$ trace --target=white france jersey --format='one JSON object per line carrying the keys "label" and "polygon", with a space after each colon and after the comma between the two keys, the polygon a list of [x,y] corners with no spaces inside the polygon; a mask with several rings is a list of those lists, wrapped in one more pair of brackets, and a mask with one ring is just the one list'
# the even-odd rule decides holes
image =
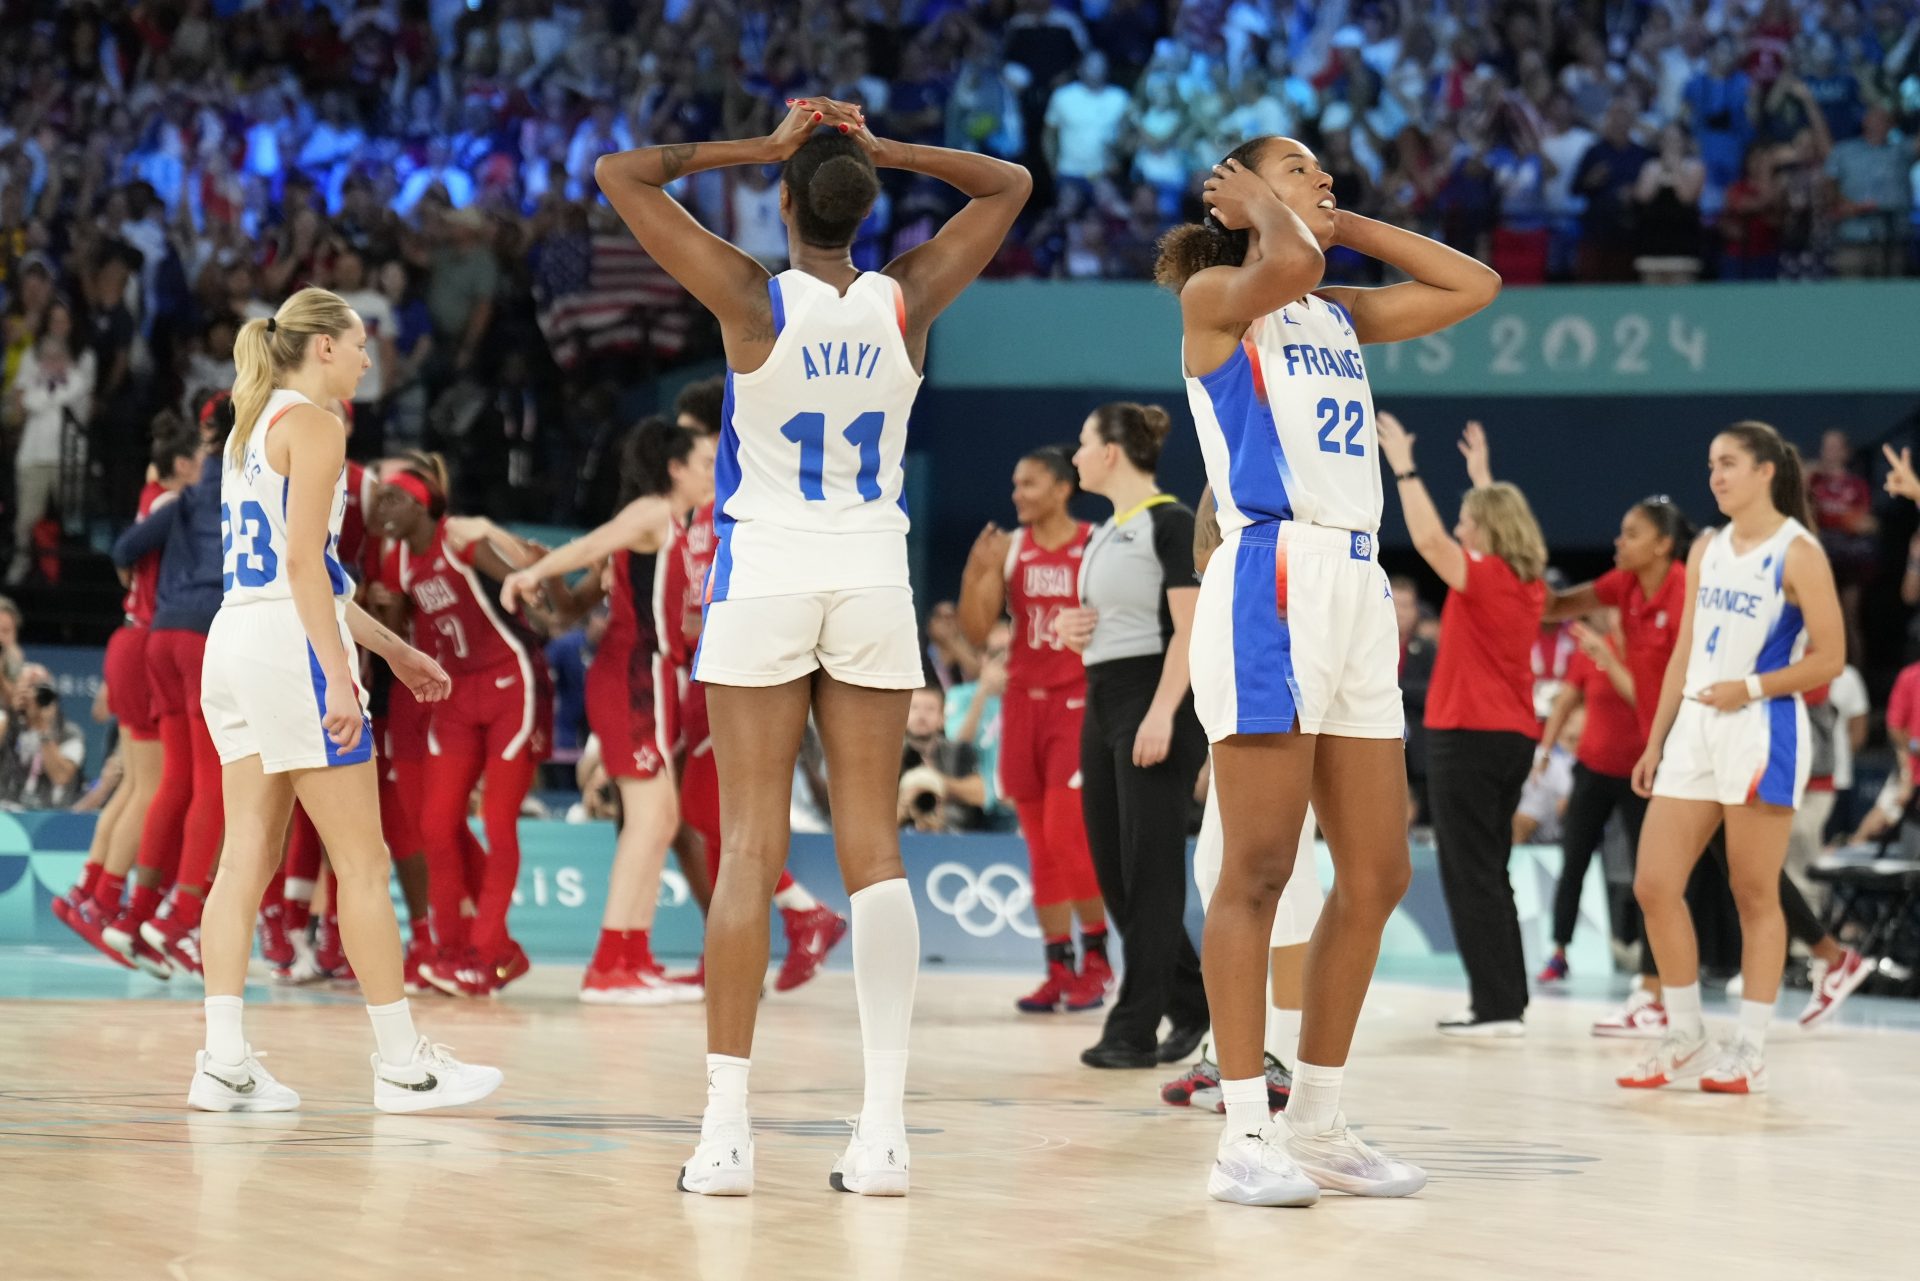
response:
{"label": "white france jersey", "polygon": [[[1701,563],[1694,607],[1692,642],[1683,691],[1694,697],[1713,684],[1778,670],[1798,660],[1805,651],[1806,637],[1801,610],[1787,600],[1783,582],[1788,549],[1796,540],[1812,537],[1800,523],[1790,518],[1768,540],[1738,556],[1733,549],[1731,526],[1713,532]],[[1774,702],[1799,701],[1797,695]]]}
{"label": "white france jersey", "polygon": [[1383,499],[1373,404],[1366,370],[1350,314],[1338,304],[1313,295],[1251,322],[1236,352],[1215,371],[1184,380],[1223,534],[1252,525],[1291,521],[1378,534]]}
{"label": "white france jersey", "polygon": [[752,373],[728,373],[715,471],[717,547],[705,594],[708,601],[908,585],[906,543],[908,524],[902,466],[909,414],[922,380],[904,344],[905,306],[898,284],[881,273],[862,273],[843,295],[825,281],[793,269],[768,280],[775,341],[766,363]]}
{"label": "white france jersey", "polygon": [[[293,599],[286,571],[288,542],[287,523],[290,480],[273,469],[267,458],[266,447],[272,425],[294,406],[313,403],[297,391],[274,390],[249,436],[246,451],[238,466],[227,464],[222,473],[223,604],[227,606]],[[329,519],[325,564],[335,598],[350,598],[354,586],[338,559],[338,544],[346,503],[346,471],[344,466],[336,483]]]}

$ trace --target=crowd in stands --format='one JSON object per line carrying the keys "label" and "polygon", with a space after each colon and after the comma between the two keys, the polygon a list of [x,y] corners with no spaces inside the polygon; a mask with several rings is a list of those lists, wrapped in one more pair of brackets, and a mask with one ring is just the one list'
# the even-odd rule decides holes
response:
{"label": "crowd in stands", "polygon": [[[612,497],[607,444],[633,412],[633,391],[664,363],[717,351],[711,325],[621,231],[593,187],[594,159],[619,148],[766,132],[786,97],[818,91],[861,102],[882,132],[1018,158],[1037,174],[1036,198],[992,271],[1001,276],[1146,277],[1160,232],[1196,212],[1197,177],[1246,136],[1290,132],[1316,146],[1343,205],[1439,235],[1495,264],[1509,280],[1898,275],[1914,268],[1915,125],[1920,122],[1920,18],[1904,5],[1857,0],[1510,0],[807,0],[12,0],[0,7],[10,58],[0,73],[0,287],[5,325],[0,414],[13,434],[12,581],[27,575],[35,526],[57,509],[70,532],[131,502],[139,451],[118,448],[157,410],[231,379],[234,328],[308,282],[342,291],[370,322],[377,364],[355,405],[357,454],[425,441],[450,450],[462,488],[501,514],[591,521]],[[739,168],[682,179],[674,191],[711,227],[778,268],[786,254],[774,173]],[[868,266],[921,242],[950,210],[951,191],[893,172],[854,252]],[[1334,253],[1336,278],[1370,270]]]}

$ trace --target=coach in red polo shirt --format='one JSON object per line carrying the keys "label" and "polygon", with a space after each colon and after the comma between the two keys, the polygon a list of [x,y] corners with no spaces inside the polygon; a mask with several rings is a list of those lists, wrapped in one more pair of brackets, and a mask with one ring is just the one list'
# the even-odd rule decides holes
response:
{"label": "coach in red polo shirt", "polygon": [[1471,423],[1463,444],[1475,484],[1462,501],[1458,522],[1450,536],[1414,465],[1413,440],[1391,414],[1378,415],[1380,449],[1392,469],[1414,547],[1449,588],[1424,722],[1429,732],[1429,796],[1442,882],[1457,945],[1469,978],[1471,1011],[1440,1026],[1450,1036],[1522,1036],[1528,988],[1518,916],[1508,873],[1514,816],[1540,734],[1533,699],[1532,649],[1546,600],[1544,538],[1523,494],[1511,484],[1494,483],[1487,469],[1484,435]]}

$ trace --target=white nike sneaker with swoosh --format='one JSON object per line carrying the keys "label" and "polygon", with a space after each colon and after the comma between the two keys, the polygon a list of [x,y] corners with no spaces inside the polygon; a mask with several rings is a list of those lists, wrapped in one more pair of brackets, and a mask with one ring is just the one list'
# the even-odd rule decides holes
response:
{"label": "white nike sneaker with swoosh", "polygon": [[281,1112],[298,1110],[301,1101],[297,1093],[279,1082],[265,1070],[250,1045],[242,1062],[236,1065],[217,1064],[204,1049],[196,1054],[196,1071],[190,1086],[188,1101],[192,1108],[210,1112]]}
{"label": "white nike sneaker with swoosh", "polygon": [[706,1196],[746,1196],[752,1192],[754,1180],[754,1146],[750,1133],[743,1131],[731,1134],[725,1132],[703,1138],[692,1157],[682,1167],[677,1184],[678,1190]]}
{"label": "white nike sneaker with swoosh", "polygon": [[416,1045],[411,1061],[403,1066],[385,1063],[377,1052],[370,1057],[374,1073],[374,1105],[388,1113],[407,1113],[460,1106],[482,1100],[494,1092],[505,1079],[497,1068],[463,1063],[453,1057],[447,1046],[432,1043],[423,1035]]}
{"label": "white nike sneaker with swoosh", "polygon": [[909,1151],[904,1130],[878,1131],[868,1137],[857,1128],[841,1158],[834,1164],[830,1177],[830,1186],[839,1191],[868,1196],[905,1197],[909,1183]]}

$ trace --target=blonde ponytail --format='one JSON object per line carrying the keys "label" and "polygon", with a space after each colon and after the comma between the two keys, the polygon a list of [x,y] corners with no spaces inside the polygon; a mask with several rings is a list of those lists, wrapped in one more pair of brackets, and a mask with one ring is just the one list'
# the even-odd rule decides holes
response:
{"label": "blonde ponytail", "polygon": [[355,315],[344,300],[330,291],[309,287],[294,294],[283,303],[273,318],[249,320],[241,327],[234,344],[236,375],[232,397],[234,424],[227,446],[229,464],[237,466],[244,459],[250,437],[281,379],[304,362],[310,337],[322,334],[337,338],[351,330]]}

